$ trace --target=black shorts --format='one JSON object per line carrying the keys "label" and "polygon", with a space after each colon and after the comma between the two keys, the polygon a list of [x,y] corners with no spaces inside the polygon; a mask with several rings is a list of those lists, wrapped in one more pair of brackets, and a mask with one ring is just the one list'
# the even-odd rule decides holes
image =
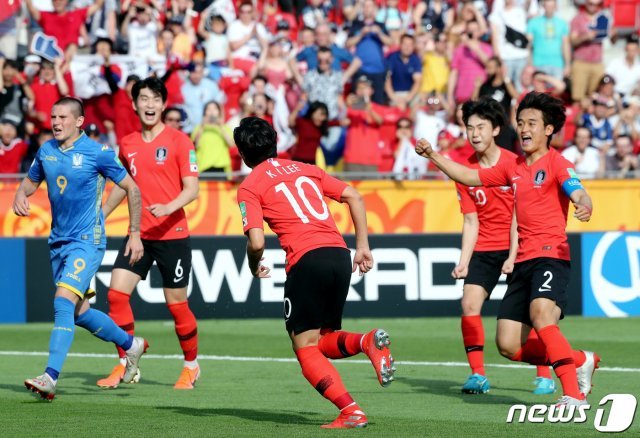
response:
{"label": "black shorts", "polygon": [[497,319],[507,319],[517,321],[532,326],[530,315],[530,302],[537,298],[546,298],[554,301],[561,310],[561,320],[563,317],[567,299],[566,292],[568,286],[570,274],[570,262],[565,260],[550,258],[536,258],[516,264],[505,295],[501,303]]}
{"label": "black shorts", "polygon": [[286,332],[298,334],[309,330],[326,328],[336,330],[341,330],[342,314],[347,295],[349,290],[352,271],[351,257],[348,249],[336,247],[324,247],[309,251],[294,265],[288,273],[285,283],[284,304],[284,313]]}
{"label": "black shorts", "polygon": [[[478,285],[483,287],[488,294],[490,296],[498,281],[502,273],[502,267],[509,254],[509,250],[501,250],[497,251],[474,251],[469,263],[467,275],[463,284]],[[509,275],[506,280],[509,281]]]}
{"label": "black shorts", "polygon": [[190,239],[189,237],[181,239],[167,240],[150,240],[142,239],[144,250],[143,258],[137,262],[132,266],[129,265],[129,256],[124,256],[125,248],[129,238],[128,235],[123,241],[114,264],[114,268],[124,269],[139,275],[144,281],[155,260],[162,277],[162,286],[165,288],[182,288],[188,286],[191,269],[191,263],[192,259]]}

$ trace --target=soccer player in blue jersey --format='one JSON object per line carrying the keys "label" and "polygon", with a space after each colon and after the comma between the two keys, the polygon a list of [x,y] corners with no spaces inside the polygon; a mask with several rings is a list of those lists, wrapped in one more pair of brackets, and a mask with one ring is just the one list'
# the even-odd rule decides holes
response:
{"label": "soccer player in blue jersey", "polygon": [[66,96],[55,103],[51,111],[51,121],[54,139],[48,141],[39,149],[26,177],[17,190],[13,205],[14,213],[19,216],[29,216],[29,198],[42,182],[46,182],[52,213],[51,233],[49,238],[50,256],[56,289],[54,300],[54,326],[51,334],[47,367],[42,375],[25,381],[25,386],[46,400],[53,400],[58,377],[73,340],[76,324],[102,340],[114,343],[127,351],[126,372],[123,381],[130,382],[137,372],[139,360],[146,348],[145,340],[128,334],[116,325],[109,316],[90,307],[87,299],[94,291],[88,291],[90,282],[99,267],[105,251],[106,243],[102,205],[105,178],[109,178],[127,192],[130,220],[130,237],[127,250],[131,253],[130,264],[137,261],[143,256],[143,247],[140,238],[141,197],[138,188],[117,158],[113,150],[88,138],[81,128],[84,121],[84,111],[81,101]]}

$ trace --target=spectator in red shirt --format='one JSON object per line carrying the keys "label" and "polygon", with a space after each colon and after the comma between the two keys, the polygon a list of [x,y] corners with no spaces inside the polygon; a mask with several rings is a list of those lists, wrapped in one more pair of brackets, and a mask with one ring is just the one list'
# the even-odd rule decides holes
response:
{"label": "spectator in red shirt", "polygon": [[303,162],[309,164],[316,164],[316,156],[320,143],[321,138],[327,135],[329,126],[336,126],[340,123],[337,121],[328,122],[328,110],[327,105],[322,102],[315,101],[310,103],[304,116],[299,116],[300,112],[307,104],[306,99],[301,98],[299,103],[289,116],[289,126],[294,129],[297,136],[297,142],[291,149],[291,154],[292,160]]}
{"label": "spectator in red shirt", "polygon": [[11,174],[20,173],[21,163],[28,150],[28,145],[22,139],[18,137],[18,127],[16,123],[11,120],[4,119],[0,121],[0,174]]}
{"label": "spectator in red shirt", "polygon": [[347,135],[344,157],[345,171],[356,172],[377,172],[378,168],[382,161],[382,142],[380,138],[380,126],[383,121],[381,107],[371,101],[373,93],[372,84],[365,75],[357,79],[355,95],[350,95],[347,99],[347,116],[350,121],[350,125]]}
{"label": "spectator in red shirt", "polygon": [[34,119],[35,127],[36,131],[43,129],[51,130],[50,112],[53,104],[63,97],[69,95],[69,87],[62,73],[62,68],[63,58],[57,58],[55,63],[45,60],[42,63],[38,78],[31,83],[31,88],[34,94],[34,104],[30,114],[31,118]]}
{"label": "spectator in red shirt", "polygon": [[77,49],[80,33],[86,19],[94,14],[103,7],[104,0],[95,0],[95,3],[86,8],[82,8],[69,11],[67,10],[68,0],[52,0],[54,12],[41,11],[34,6],[32,0],[26,0],[27,7],[31,16],[42,28],[44,33],[52,37],[56,38],[58,46],[65,52],[65,59],[69,61]]}
{"label": "spectator in red shirt", "polygon": [[110,64],[106,63],[104,67],[104,72],[105,78],[112,92],[114,113],[115,131],[118,145],[122,138],[131,133],[141,130],[141,124],[133,108],[132,99],[132,89],[134,84],[141,79],[136,75],[129,75],[126,80],[125,89],[118,88],[117,80]]}

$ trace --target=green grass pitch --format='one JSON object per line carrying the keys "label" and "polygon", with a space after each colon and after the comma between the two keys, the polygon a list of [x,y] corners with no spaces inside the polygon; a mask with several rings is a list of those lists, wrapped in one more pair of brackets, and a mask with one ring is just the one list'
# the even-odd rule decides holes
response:
{"label": "green grass pitch", "polygon": [[[462,362],[466,361],[457,317],[420,319],[348,319],[342,324],[347,331],[362,331],[381,326],[391,333],[392,352],[398,363],[397,379],[389,388],[380,388],[366,356],[335,362],[348,389],[367,414],[370,425],[364,430],[326,431],[318,427],[337,416],[336,409],[318,394],[303,378],[280,320],[200,320],[199,326],[201,378],[194,391],[177,391],[172,388],[182,366],[172,322],[136,322],[137,333],[150,341],[151,348],[141,362],[142,381],[135,385],[122,385],[116,390],[103,390],[94,385],[97,379],[106,376],[116,361],[103,355],[115,353],[113,348],[79,328],[59,382],[56,399],[51,403],[39,401],[23,387],[23,379],[41,374],[47,356],[22,352],[46,352],[51,324],[0,325],[0,435],[5,436],[158,436],[191,437],[336,436],[340,434],[393,437],[532,437],[537,436],[580,437],[601,435],[592,427],[599,399],[610,393],[629,393],[640,399],[639,319],[596,319],[568,318],[560,325],[574,347],[598,351],[602,358],[601,367],[626,369],[597,371],[590,400],[592,407],[584,424],[506,424],[506,416],[511,404],[551,404],[559,396],[534,396],[531,392],[535,369],[486,366],[492,389],[487,395],[462,395],[459,390],[470,370],[458,364],[438,365],[434,362]],[[492,340],[495,329],[495,319],[484,318],[487,345],[484,355],[488,364],[512,364],[498,355]],[[636,415],[635,422],[623,436],[640,436],[640,415]],[[280,358],[286,361],[260,360],[255,358]],[[95,357],[82,355],[97,352]]]}

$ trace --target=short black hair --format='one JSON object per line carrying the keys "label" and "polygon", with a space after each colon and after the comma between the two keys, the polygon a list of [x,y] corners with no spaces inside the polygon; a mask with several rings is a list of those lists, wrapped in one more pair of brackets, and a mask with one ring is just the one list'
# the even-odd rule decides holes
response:
{"label": "short black hair", "polygon": [[165,109],[162,114],[162,117],[163,123],[169,113],[172,112],[177,112],[180,116],[181,120],[181,124],[185,119],[183,112],[180,108],[174,106],[170,106]]}
{"label": "short black hair", "polygon": [[465,125],[467,125],[471,116],[475,115],[481,119],[489,121],[494,129],[498,126],[501,130],[505,127],[506,121],[504,109],[501,104],[491,97],[484,97],[478,100],[469,100],[462,105],[462,118]]}
{"label": "short black hair", "polygon": [[319,48],[318,46],[317,54],[324,53],[328,53],[331,55],[333,54],[331,48],[326,46],[320,46]]}
{"label": "short black hair", "polygon": [[277,134],[273,127],[266,121],[257,117],[246,117],[240,121],[239,126],[235,128],[233,134],[234,140],[246,164],[250,167],[254,167],[268,159],[277,157]]}
{"label": "short black hair", "polygon": [[[327,106],[324,102],[318,101],[314,101],[309,103],[309,107],[305,116],[305,118],[310,120],[312,115],[318,110],[323,111],[328,118],[329,111]],[[328,120],[325,120],[320,129],[321,134],[325,137],[328,133]]]}
{"label": "short black hair", "polygon": [[136,82],[133,86],[132,91],[132,97],[134,102],[136,102],[141,90],[146,88],[151,90],[155,95],[161,95],[163,103],[167,101],[167,91],[166,87],[162,81],[154,76],[152,76]]}
{"label": "short black hair", "polygon": [[524,98],[519,105],[516,112],[516,120],[518,120],[522,111],[528,109],[532,109],[539,110],[542,114],[543,122],[545,126],[549,125],[553,125],[553,133],[547,138],[547,144],[550,144],[552,135],[560,131],[564,125],[566,118],[565,109],[562,101],[546,93],[534,92],[529,92]]}
{"label": "short black hair", "polygon": [[84,117],[85,113],[84,114],[84,109],[82,101],[76,98],[68,96],[65,96],[56,101],[53,106],[66,105],[70,107],[72,113],[76,118],[80,117]]}

